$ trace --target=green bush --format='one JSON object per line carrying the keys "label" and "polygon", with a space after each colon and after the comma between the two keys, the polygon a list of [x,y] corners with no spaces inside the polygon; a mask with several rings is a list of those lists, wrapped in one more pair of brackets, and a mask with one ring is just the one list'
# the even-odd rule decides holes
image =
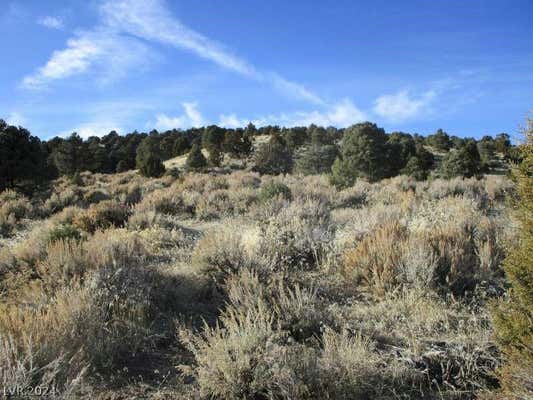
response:
{"label": "green bush", "polygon": [[347,187],[353,185],[358,178],[362,178],[372,182],[384,178],[387,174],[386,145],[387,137],[384,130],[372,123],[366,122],[352,126],[346,130],[342,143],[340,151],[340,155],[335,161],[332,167],[332,172],[331,181],[335,186],[342,187]]}
{"label": "green bush", "polygon": [[526,132],[527,142],[520,148],[524,161],[514,170],[514,178],[517,184],[519,197],[517,219],[522,222],[519,241],[509,254],[503,264],[510,287],[507,297],[501,300],[494,311],[496,333],[506,362],[499,371],[499,376],[505,398],[533,398],[533,246],[533,121],[528,119],[528,128]]}
{"label": "green bush", "polygon": [[334,145],[325,145],[321,146],[317,145],[313,145],[305,150],[296,161],[295,168],[295,172],[305,175],[329,173],[333,164],[338,154],[338,148]]}
{"label": "green bush", "polygon": [[114,201],[108,200],[110,201],[103,201],[99,203],[91,205],[87,210],[74,218],[73,223],[75,227],[87,232],[92,233],[99,229],[106,229],[110,227],[123,227],[131,213],[130,208]]}
{"label": "green bush", "polygon": [[159,144],[156,138],[152,136],[147,136],[140,144],[137,150],[136,159],[136,165],[142,175],[148,177],[159,177],[163,175],[165,171],[165,168],[162,162]]}
{"label": "green bush", "polygon": [[289,173],[292,170],[293,162],[292,154],[290,150],[286,145],[283,139],[278,139],[273,136],[270,142],[262,144],[256,152],[254,158],[256,171],[262,174],[276,175]]}
{"label": "green bush", "polygon": [[481,171],[481,159],[476,145],[474,141],[470,141],[456,151],[450,151],[444,158],[440,167],[439,175],[448,179],[456,177],[464,177],[468,178],[478,176]]}
{"label": "green bush", "polygon": [[281,197],[286,200],[292,200],[292,194],[290,188],[284,184],[279,182],[271,181],[262,187],[259,194],[259,198],[261,202],[265,202],[273,198]]}
{"label": "green bush", "polygon": [[52,243],[56,242],[60,240],[65,240],[72,239],[79,240],[81,237],[80,231],[72,225],[68,224],[60,224],[50,230],[48,236],[48,242]]}

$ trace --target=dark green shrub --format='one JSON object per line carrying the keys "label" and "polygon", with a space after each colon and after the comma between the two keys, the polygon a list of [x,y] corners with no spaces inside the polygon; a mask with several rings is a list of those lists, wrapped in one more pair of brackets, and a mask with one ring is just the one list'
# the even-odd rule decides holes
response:
{"label": "dark green shrub", "polygon": [[73,239],[78,240],[82,237],[79,230],[73,226],[69,224],[60,224],[50,230],[48,238],[48,242],[52,243],[61,240]]}
{"label": "dark green shrub", "polygon": [[387,137],[384,130],[369,122],[365,122],[351,126],[346,131],[340,149],[340,154],[335,161],[332,167],[332,171],[331,182],[338,187],[347,187],[353,185],[358,178],[362,178],[372,182],[384,178],[387,174],[386,145]]}
{"label": "dark green shrub", "polygon": [[159,177],[163,175],[165,171],[165,168],[162,162],[158,140],[152,136],[147,136],[140,144],[137,150],[136,161],[136,165],[142,175],[148,177]]}
{"label": "dark green shrub", "polygon": [[426,143],[434,148],[439,151],[448,151],[452,146],[452,142],[448,134],[441,129],[438,129],[436,133],[427,137]]}
{"label": "dark green shrub", "polygon": [[166,170],[165,174],[166,176],[170,176],[174,178],[179,178],[180,174],[180,173],[179,169],[174,167],[175,168],[171,168],[167,170]]}
{"label": "dark green shrub", "polygon": [[106,193],[100,190],[94,190],[87,192],[84,196],[84,200],[89,203],[93,204],[94,203],[98,203],[105,200],[109,200],[110,198],[109,194]]}
{"label": "dark green shrub", "polygon": [[533,250],[533,121],[529,120],[526,132],[526,142],[521,148],[522,162],[514,171],[513,177],[518,187],[517,220],[521,221],[520,238],[505,260],[504,267],[510,287],[507,298],[501,299],[494,311],[494,322],[499,343],[504,356],[505,363],[499,371],[499,376],[505,398],[533,398]]}
{"label": "dark green shrub", "polygon": [[304,175],[319,174],[328,173],[339,152],[336,146],[332,145],[319,146],[313,145],[305,150],[296,161],[295,166],[295,171]]}
{"label": "dark green shrub", "polygon": [[195,171],[201,170],[207,167],[207,161],[201,150],[200,146],[196,142],[192,147],[187,158],[186,163],[186,168],[189,170],[197,170]]}
{"label": "dark green shrub", "polygon": [[104,201],[97,204],[93,204],[84,212],[74,218],[73,225],[82,230],[92,233],[99,229],[106,229],[110,227],[123,227],[131,213],[130,208],[114,201]]}
{"label": "dark green shrub", "polygon": [[174,147],[173,151],[175,156],[180,156],[187,153],[187,151],[189,151],[191,147],[188,140],[185,137],[181,136],[176,139],[174,143]]}
{"label": "dark green shrub", "polygon": [[262,144],[256,152],[254,157],[255,165],[254,170],[262,174],[276,175],[289,173],[292,170],[293,162],[292,154],[290,150],[286,145],[283,139],[273,136],[270,142]]}
{"label": "dark green shrub", "polygon": [[481,172],[481,159],[475,143],[476,142],[470,141],[458,150],[449,152],[444,158],[440,167],[439,175],[445,178],[462,177],[471,178],[469,177],[478,176]]}
{"label": "dark green shrub", "polygon": [[280,197],[287,200],[292,200],[292,194],[290,188],[283,183],[271,181],[262,187],[259,194],[259,201],[265,202],[273,198]]}

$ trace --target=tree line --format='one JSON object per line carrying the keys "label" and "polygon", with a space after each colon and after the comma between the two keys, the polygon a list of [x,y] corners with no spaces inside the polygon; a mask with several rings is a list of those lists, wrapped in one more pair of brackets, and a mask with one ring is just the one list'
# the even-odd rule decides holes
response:
{"label": "tree line", "polygon": [[[265,174],[275,174],[296,172],[306,174],[331,173],[332,182],[340,186],[351,185],[358,177],[373,181],[403,173],[419,179],[426,179],[435,166],[435,153],[440,159],[440,176],[476,176],[495,167],[495,154],[499,153],[511,161],[518,156],[506,133],[494,136],[485,136],[480,140],[451,136],[440,129],[434,134],[426,137],[402,132],[387,133],[372,123],[368,122],[341,129],[314,125],[288,128],[276,126],[255,127],[252,123],[243,128],[229,129],[214,125],[184,130],[175,129],[162,132],[154,130],[148,133],[133,132],[122,136],[113,131],[102,137],[93,136],[83,140],[76,132],[65,138],[57,137],[46,141],[41,140],[22,127],[11,126],[0,119],[0,189],[40,185],[59,176],[74,176],[83,171],[110,173],[138,169],[143,175],[157,177],[165,173],[164,160],[188,153],[187,168],[197,170],[220,166],[225,156],[243,159],[253,158],[255,171]],[[267,135],[270,140],[254,148],[255,137]]]}

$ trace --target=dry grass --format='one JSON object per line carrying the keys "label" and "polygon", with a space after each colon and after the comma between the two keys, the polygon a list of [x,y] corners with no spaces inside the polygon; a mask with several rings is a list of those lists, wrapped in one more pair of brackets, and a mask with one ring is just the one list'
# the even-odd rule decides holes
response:
{"label": "dry grass", "polygon": [[[372,184],[360,181],[342,192],[329,185],[326,176],[291,176],[267,177],[242,170],[227,175],[185,174],[148,180],[131,172],[113,175],[82,173],[78,186],[63,178],[56,181],[48,193],[29,199],[12,192],[1,193],[0,226],[7,226],[12,237],[0,239],[0,361],[4,382],[26,385],[51,384],[61,388],[63,398],[115,396],[157,398],[292,399],[469,399],[489,393],[498,385],[492,375],[501,360],[493,342],[486,301],[505,292],[501,263],[516,234],[505,200],[515,190],[507,178],[495,177],[417,182],[402,176]],[[265,187],[280,187],[291,196],[262,196]]]}

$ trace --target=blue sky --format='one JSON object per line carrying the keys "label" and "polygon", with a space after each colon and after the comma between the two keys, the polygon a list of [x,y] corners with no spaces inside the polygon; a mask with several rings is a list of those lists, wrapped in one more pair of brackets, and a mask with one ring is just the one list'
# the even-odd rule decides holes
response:
{"label": "blue sky", "polygon": [[316,124],[342,127],[368,119],[389,131],[400,130],[427,135],[442,127],[452,135],[477,137],[504,132],[515,135],[527,112],[533,110],[533,0],[483,1],[365,1],[235,0],[224,2],[217,0],[0,0],[0,46],[3,57],[0,67],[0,117],[24,126],[43,139],[78,131],[82,136],[103,135],[114,129],[121,133],[191,127],[214,123],[230,127],[253,121],[256,125],[277,124],[286,126]]}

